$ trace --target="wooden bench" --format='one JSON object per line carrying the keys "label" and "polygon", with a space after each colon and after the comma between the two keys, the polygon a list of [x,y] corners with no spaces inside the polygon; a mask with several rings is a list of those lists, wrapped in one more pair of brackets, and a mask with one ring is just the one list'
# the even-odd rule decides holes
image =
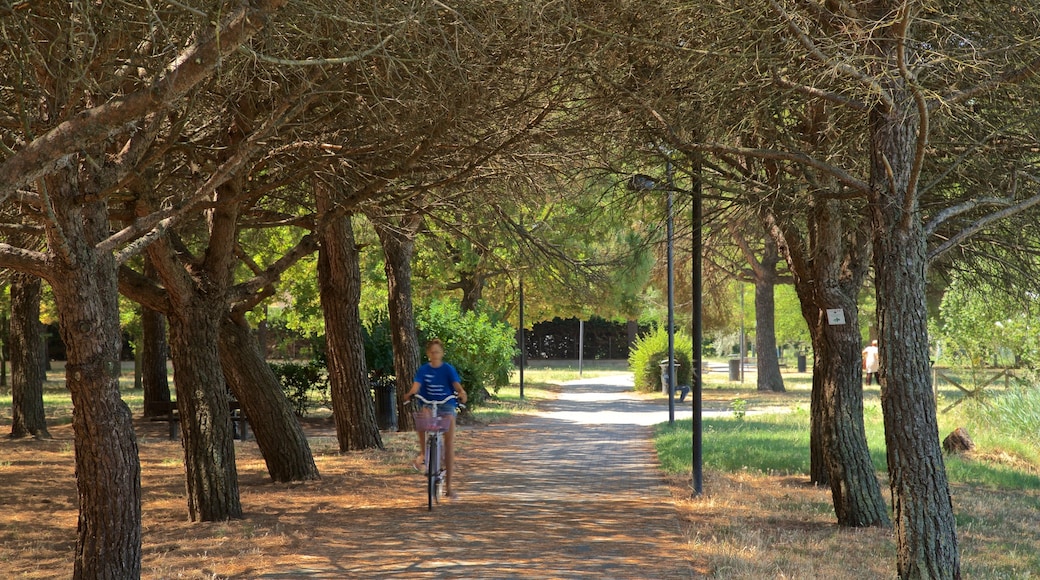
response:
{"label": "wooden bench", "polygon": [[[179,414],[176,402],[166,402],[155,405],[161,413],[148,417],[148,421],[164,421],[168,423],[170,440],[179,439]],[[231,416],[234,439],[245,440],[249,439],[249,426],[247,418],[238,401],[233,399],[229,403],[229,411]]]}

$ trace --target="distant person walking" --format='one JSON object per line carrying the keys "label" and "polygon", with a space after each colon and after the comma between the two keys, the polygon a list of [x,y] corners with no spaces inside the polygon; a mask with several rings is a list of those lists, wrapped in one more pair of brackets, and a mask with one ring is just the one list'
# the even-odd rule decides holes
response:
{"label": "distant person walking", "polygon": [[873,378],[877,376],[880,364],[879,357],[878,341],[875,339],[863,351],[863,368],[866,378],[866,384],[871,386]]}

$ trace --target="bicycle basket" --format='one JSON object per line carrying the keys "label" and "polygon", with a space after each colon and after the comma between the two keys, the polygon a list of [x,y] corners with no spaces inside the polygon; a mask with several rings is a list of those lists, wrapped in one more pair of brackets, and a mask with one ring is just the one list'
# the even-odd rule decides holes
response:
{"label": "bicycle basket", "polygon": [[434,415],[427,411],[413,412],[413,416],[417,430],[424,431],[447,431],[450,426],[452,414],[442,414]]}

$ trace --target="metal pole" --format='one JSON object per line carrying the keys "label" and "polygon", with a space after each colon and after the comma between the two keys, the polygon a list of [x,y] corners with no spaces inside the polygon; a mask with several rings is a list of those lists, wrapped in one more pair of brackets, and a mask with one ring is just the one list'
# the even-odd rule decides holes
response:
{"label": "metal pole", "polygon": [[694,168],[694,175],[692,207],[692,261],[691,274],[693,286],[692,291],[693,343],[693,369],[692,402],[693,406],[692,433],[692,477],[694,496],[703,495],[702,454],[702,346],[703,339],[702,316],[702,223],[703,219],[700,172],[700,167],[698,163]]}
{"label": "metal pole", "polygon": [[519,391],[520,400],[524,401],[524,371],[526,364],[526,355],[524,311],[524,293],[523,276],[521,271],[519,278],[519,344],[520,350],[519,373],[520,393]]}
{"label": "metal pole", "polygon": [[744,384],[744,370],[746,355],[745,321],[744,303],[745,289],[743,282],[741,282],[740,306],[741,314],[740,335],[739,356],[740,360],[739,373],[740,384]]}
{"label": "metal pole", "polygon": [[669,187],[667,201],[667,277],[668,311],[667,315],[668,333],[668,374],[669,380],[668,391],[669,413],[669,425],[674,424],[675,414],[675,403],[674,396],[676,384],[674,337],[674,281],[673,232],[674,228],[673,221],[673,187],[672,164],[668,162],[666,171]]}
{"label": "metal pole", "polygon": [[579,318],[579,338],[578,359],[578,363],[579,377],[583,376],[582,375],[583,369],[583,361],[584,339],[584,321]]}

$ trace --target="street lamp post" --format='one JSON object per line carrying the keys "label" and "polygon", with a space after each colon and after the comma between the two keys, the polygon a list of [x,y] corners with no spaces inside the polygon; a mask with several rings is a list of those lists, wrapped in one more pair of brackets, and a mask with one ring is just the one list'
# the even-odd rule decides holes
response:
{"label": "street lamp post", "polygon": [[[693,384],[691,390],[693,411],[692,426],[692,480],[695,497],[703,494],[703,476],[702,472],[703,458],[702,446],[703,442],[702,365],[703,322],[702,271],[702,231],[703,214],[700,175],[698,166],[694,179],[692,191],[692,296],[693,356],[691,374]],[[674,333],[673,256],[673,225],[672,196],[674,189],[671,161],[667,163],[668,219],[667,229],[668,245],[668,284],[669,304],[668,313],[669,347],[669,362],[674,362]],[[637,174],[631,176],[627,183],[628,189],[640,191],[661,190],[657,183],[646,175]],[[670,423],[674,421],[674,391],[675,379],[674,364],[669,364],[669,409]]]}
{"label": "street lamp post", "polygon": [[519,346],[520,350],[519,365],[519,397],[522,402],[524,399],[524,372],[526,360],[526,354],[524,308],[524,293],[523,274],[521,270],[519,277]]}
{"label": "street lamp post", "polygon": [[668,353],[668,379],[669,425],[674,424],[675,416],[675,404],[674,397],[676,381],[675,364],[674,331],[674,263],[673,240],[674,229],[673,204],[673,191],[674,187],[671,161],[666,164],[666,173],[668,182],[667,203],[667,297]]}
{"label": "street lamp post", "polygon": [[692,315],[693,319],[692,338],[693,345],[692,378],[693,382],[691,395],[693,408],[692,427],[692,478],[694,495],[699,496],[703,494],[702,455],[702,362],[703,325],[702,276],[702,195],[700,173],[698,164],[692,188],[692,263],[691,267],[692,289]]}

